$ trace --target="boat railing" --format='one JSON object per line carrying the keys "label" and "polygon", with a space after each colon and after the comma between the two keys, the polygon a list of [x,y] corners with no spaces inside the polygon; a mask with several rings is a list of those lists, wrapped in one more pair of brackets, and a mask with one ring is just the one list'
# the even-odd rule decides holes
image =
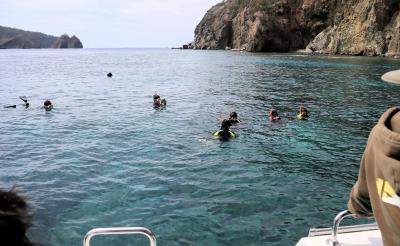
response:
{"label": "boat railing", "polygon": [[332,246],[338,246],[340,245],[338,240],[337,239],[337,235],[340,223],[344,218],[352,216],[352,214],[350,211],[346,210],[337,214],[334,219],[331,231],[331,237],[328,242],[329,245]]}
{"label": "boat railing", "polygon": [[110,228],[96,228],[91,230],[86,234],[84,239],[83,242],[83,246],[90,246],[90,241],[94,236],[101,235],[116,235],[135,234],[140,234],[144,235],[148,238],[150,242],[150,246],[156,246],[156,237],[154,233],[150,230],[146,228],[142,227],[114,227]]}
{"label": "boat railing", "polygon": [[[339,228],[339,226],[341,222],[344,218],[351,217],[357,218],[350,211],[346,210],[344,210],[336,215],[335,219],[334,217],[332,228],[330,229],[330,233],[328,233],[332,236],[327,240],[327,244],[330,246],[339,246],[340,244],[337,238],[338,233],[350,233],[361,232],[379,230],[377,223],[373,223],[357,225],[345,226]],[[319,230],[316,230],[312,232],[315,234],[324,235],[324,231],[323,230],[317,231]],[[310,232],[311,234],[311,229]]]}
{"label": "boat railing", "polygon": [[[380,231],[377,223],[366,223],[342,226],[340,224],[344,218],[351,217],[357,218],[360,217],[355,215],[346,210],[337,214],[333,220],[332,226],[328,228],[311,228],[309,231],[308,236],[301,239],[299,241],[296,245],[299,246],[305,246],[316,245],[320,246],[324,245],[328,246],[351,245],[362,245],[357,242],[358,239],[366,239],[366,235],[373,235],[377,238],[378,242],[380,238]],[[375,244],[370,241],[373,244],[361,244],[364,245],[383,245],[381,244]]]}

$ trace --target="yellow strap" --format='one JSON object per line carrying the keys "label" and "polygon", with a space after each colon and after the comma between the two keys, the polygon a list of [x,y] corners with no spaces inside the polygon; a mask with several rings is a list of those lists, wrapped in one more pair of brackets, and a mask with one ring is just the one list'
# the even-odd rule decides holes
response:
{"label": "yellow strap", "polygon": [[222,131],[220,130],[218,131],[216,131],[213,135],[213,136],[218,137],[220,132]]}
{"label": "yellow strap", "polygon": [[378,191],[378,192],[381,198],[392,197],[396,196],[396,193],[390,184],[386,181],[382,179],[378,178],[376,179],[376,183]]}

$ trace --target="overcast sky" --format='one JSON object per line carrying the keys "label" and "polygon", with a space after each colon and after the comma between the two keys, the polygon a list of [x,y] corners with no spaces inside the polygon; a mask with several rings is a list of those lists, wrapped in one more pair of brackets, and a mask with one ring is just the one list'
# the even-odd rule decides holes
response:
{"label": "overcast sky", "polygon": [[174,47],[193,40],[194,29],[209,8],[222,0],[0,0],[0,25],[32,31],[38,31],[48,34],[58,36],[65,33],[78,36],[82,42],[85,48],[155,47]]}

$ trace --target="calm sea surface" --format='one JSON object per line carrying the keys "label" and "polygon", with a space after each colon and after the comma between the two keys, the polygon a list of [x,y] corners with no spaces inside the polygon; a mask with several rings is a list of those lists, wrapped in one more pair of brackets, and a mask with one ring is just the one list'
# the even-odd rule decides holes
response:
{"label": "calm sea surface", "polygon": [[[163,49],[84,49],[80,50],[0,50],[0,188],[7,189],[16,186],[17,190],[29,199],[34,217],[34,226],[29,235],[38,245],[80,245],[85,233],[94,227],[143,226],[155,231],[160,245],[294,245],[299,238],[306,235],[310,227],[329,226],[336,213],[345,209],[349,192],[357,176],[359,163],[370,130],[385,110],[400,103],[400,86],[384,83],[379,79],[383,72],[400,68],[400,61],[380,58],[352,57],[316,57],[282,54],[258,54],[217,51],[187,51]],[[220,111],[227,115],[231,111],[237,111],[241,122],[235,129],[238,136],[235,140],[223,143],[212,139],[212,132],[219,128],[218,119]],[[143,236],[95,237],[92,245],[148,245]],[[153,110],[151,97],[155,91],[168,101],[167,110]],[[308,121],[290,120],[301,103],[309,109],[311,117]],[[284,119],[283,123],[268,123],[266,109],[273,106]],[[54,111],[45,112],[40,107],[45,99],[52,99]],[[27,96],[32,105],[26,110],[17,96]],[[2,108],[10,104],[18,104],[16,109]],[[105,77],[108,72],[115,74],[112,78]]]}

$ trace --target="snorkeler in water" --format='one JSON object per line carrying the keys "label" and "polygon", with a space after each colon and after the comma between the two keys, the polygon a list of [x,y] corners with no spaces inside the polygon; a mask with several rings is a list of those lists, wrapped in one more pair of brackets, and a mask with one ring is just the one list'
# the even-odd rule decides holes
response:
{"label": "snorkeler in water", "polygon": [[298,118],[296,119],[304,120],[309,118],[309,114],[307,109],[302,105],[299,108],[299,109],[296,116]]}
{"label": "snorkeler in water", "polygon": [[[240,121],[238,120],[238,116],[236,112],[232,111],[233,112],[230,112],[228,120],[231,125],[234,125],[239,123]],[[219,122],[222,123],[225,118],[224,119],[224,114],[222,113],[220,113]]]}
{"label": "snorkeler in water", "polygon": [[234,112],[230,112],[229,119],[229,120],[232,125],[235,124],[239,123],[240,121],[238,120],[238,116],[236,112],[232,111]]}
{"label": "snorkeler in water", "polygon": [[161,99],[159,95],[157,93],[153,95],[153,107],[156,108],[162,107],[166,107],[167,104],[166,99]]}
{"label": "snorkeler in water", "polygon": [[25,104],[25,108],[28,108],[30,104],[29,103],[25,96],[21,96],[19,97]]}
{"label": "snorkeler in water", "polygon": [[269,114],[269,120],[272,122],[278,121],[281,120],[281,119],[278,114],[277,110],[273,109],[270,109]]}
{"label": "snorkeler in water", "polygon": [[221,123],[221,127],[220,130],[214,133],[214,137],[218,138],[222,141],[227,141],[231,139],[236,137],[236,134],[231,130],[230,129],[231,124],[229,120],[224,119]]}
{"label": "snorkeler in water", "polygon": [[45,100],[44,105],[44,109],[47,111],[49,111],[53,109],[53,105],[51,101],[49,100]]}
{"label": "snorkeler in water", "polygon": [[161,107],[161,99],[159,95],[158,94],[154,94],[153,97],[153,106],[156,108]]}
{"label": "snorkeler in water", "polygon": [[[25,108],[28,108],[30,104],[29,103],[25,96],[19,96],[19,98],[23,101],[24,101],[25,104]],[[4,106],[4,108],[15,108],[18,106],[16,105],[6,105],[8,106]]]}

